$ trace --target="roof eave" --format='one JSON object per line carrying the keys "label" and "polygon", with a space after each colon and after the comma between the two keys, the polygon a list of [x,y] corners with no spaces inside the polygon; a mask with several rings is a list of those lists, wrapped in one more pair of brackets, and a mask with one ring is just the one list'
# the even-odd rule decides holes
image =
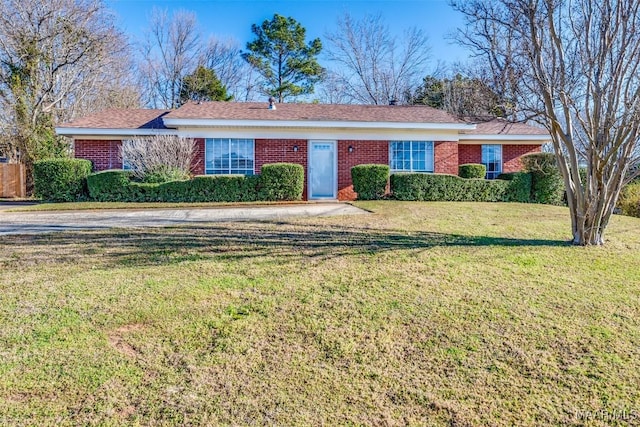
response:
{"label": "roof eave", "polygon": [[65,127],[56,127],[55,130],[56,134],[64,136],[74,137],[79,136],[149,136],[167,134],[174,135],[177,133],[175,129],[151,129],[141,128],[133,129],[129,128],[125,129],[119,128],[87,128]]}
{"label": "roof eave", "polygon": [[316,128],[325,129],[329,128],[338,129],[409,129],[432,130],[453,130],[457,131],[466,130],[476,130],[476,125],[457,123],[427,123],[405,122],[372,122],[350,121],[317,121],[295,120],[235,120],[201,119],[169,118],[163,118],[165,126],[173,128],[186,127],[247,127],[270,128]]}
{"label": "roof eave", "polygon": [[520,141],[524,140],[544,142],[550,142],[552,138],[548,135],[514,134],[461,134],[459,138],[460,141],[465,141],[469,140],[478,141],[501,141],[516,140]]}

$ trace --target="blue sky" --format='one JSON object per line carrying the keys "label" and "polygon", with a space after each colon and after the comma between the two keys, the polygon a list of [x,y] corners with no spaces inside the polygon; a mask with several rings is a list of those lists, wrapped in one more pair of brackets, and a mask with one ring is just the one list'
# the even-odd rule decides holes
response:
{"label": "blue sky", "polygon": [[393,34],[401,35],[405,29],[413,26],[423,29],[429,37],[435,66],[435,60],[441,60],[449,63],[467,58],[467,53],[460,47],[450,44],[445,38],[446,34],[455,30],[462,22],[460,15],[451,9],[446,0],[327,0],[295,1],[255,0],[251,1],[229,0],[212,0],[186,1],[164,0],[107,0],[106,4],[116,12],[120,25],[126,32],[135,37],[140,36],[147,24],[149,14],[154,6],[172,10],[185,9],[196,13],[205,36],[214,35],[221,37],[232,37],[238,40],[243,48],[252,37],[251,24],[261,22],[272,17],[274,13],[292,17],[306,27],[308,39],[318,37],[322,39],[323,34],[334,30],[337,17],[347,10],[355,19],[369,13],[382,13]]}

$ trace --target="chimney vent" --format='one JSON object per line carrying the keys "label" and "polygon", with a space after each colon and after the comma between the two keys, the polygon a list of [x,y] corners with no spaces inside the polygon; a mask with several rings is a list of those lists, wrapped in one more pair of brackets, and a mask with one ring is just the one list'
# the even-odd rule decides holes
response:
{"label": "chimney vent", "polygon": [[269,109],[275,110],[276,108],[276,104],[275,106],[276,100],[274,97],[269,97],[268,102],[269,100]]}

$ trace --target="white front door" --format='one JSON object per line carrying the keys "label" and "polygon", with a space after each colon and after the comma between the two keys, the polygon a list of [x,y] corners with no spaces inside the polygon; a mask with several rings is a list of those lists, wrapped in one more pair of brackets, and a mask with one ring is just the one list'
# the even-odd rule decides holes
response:
{"label": "white front door", "polygon": [[309,141],[308,188],[309,199],[335,199],[337,196],[337,166],[336,145],[336,141]]}

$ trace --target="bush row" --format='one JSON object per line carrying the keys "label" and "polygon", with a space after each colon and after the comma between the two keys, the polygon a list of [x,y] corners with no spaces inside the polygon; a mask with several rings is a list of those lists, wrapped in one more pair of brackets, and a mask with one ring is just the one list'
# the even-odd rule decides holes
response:
{"label": "bush row", "polygon": [[460,201],[493,202],[503,201],[512,202],[528,202],[531,183],[530,176],[525,173],[514,173],[509,180],[464,179],[454,175],[437,174],[405,173],[391,174],[391,190],[395,199],[402,200],[431,201]]}
{"label": "bush row", "polygon": [[89,161],[78,159],[59,159],[65,161],[43,161],[41,165],[34,168],[36,192],[42,199],[50,201],[70,201],[79,200],[85,197],[98,201],[143,202],[217,202],[284,201],[301,200],[304,181],[304,171],[301,165],[284,163],[263,165],[261,175],[248,176],[240,175],[216,175],[198,176],[193,179],[160,183],[142,183],[132,181],[132,172],[122,170],[111,170],[90,174],[91,166]]}

